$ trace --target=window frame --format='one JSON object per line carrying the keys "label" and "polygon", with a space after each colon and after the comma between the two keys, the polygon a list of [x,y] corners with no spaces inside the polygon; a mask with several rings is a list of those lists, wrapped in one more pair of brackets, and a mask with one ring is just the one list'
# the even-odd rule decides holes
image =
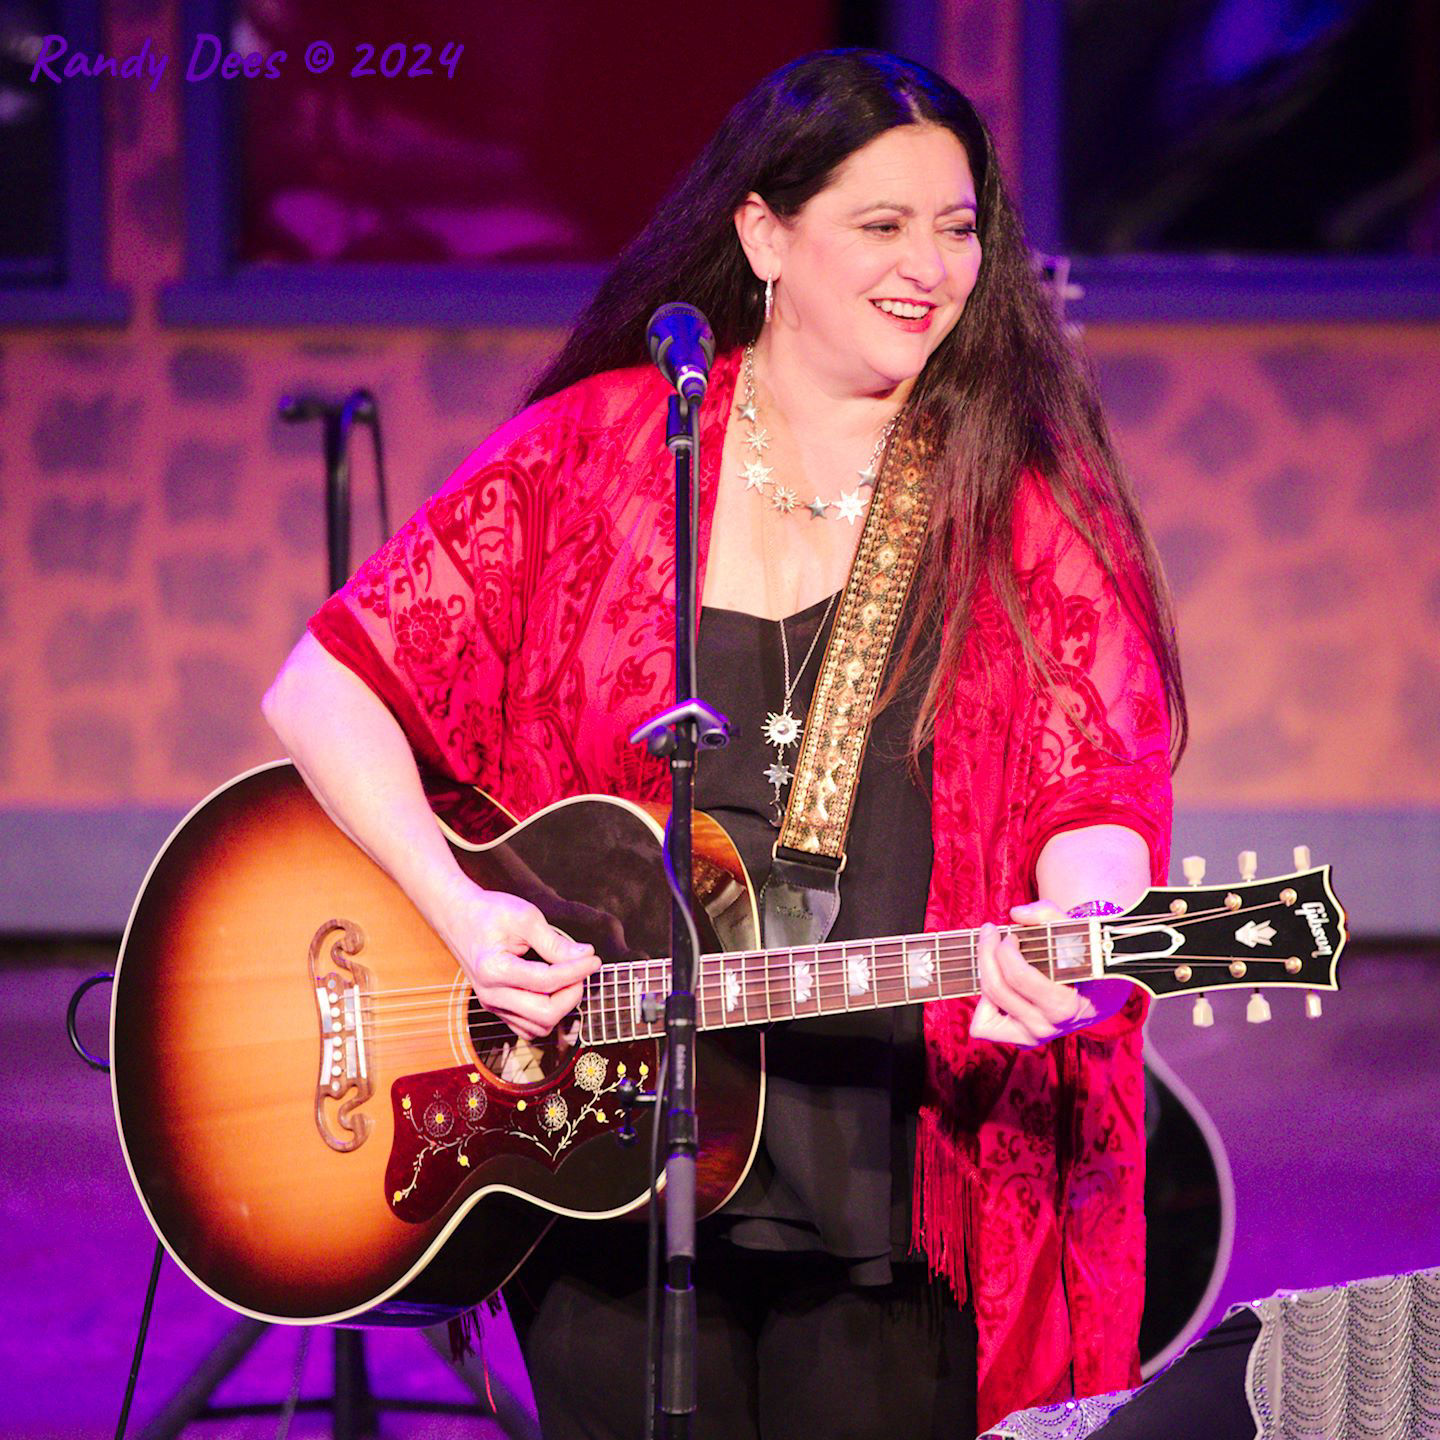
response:
{"label": "window frame", "polygon": [[1423,321],[1440,319],[1440,258],[1187,255],[1147,252],[1101,257],[1071,253],[1064,238],[1060,165],[1060,136],[1065,0],[1021,0],[1021,198],[1028,237],[1039,251],[1068,257],[1070,281],[1083,292],[1070,303],[1077,321]]}
{"label": "window frame", "polygon": [[[565,327],[577,318],[608,270],[608,265],[558,262],[534,264],[332,264],[312,267],[241,264],[234,259],[237,205],[235,167],[216,158],[229,156],[235,132],[232,89],[216,84],[184,85],[181,112],[186,202],[185,278],[161,290],[159,307],[162,323],[179,327],[413,326],[457,328],[484,326]],[[936,64],[939,0],[884,0],[881,21],[886,44],[926,64]],[[192,53],[197,32],[227,33],[231,12],[230,0],[194,0],[183,7],[181,17],[182,54]]]}
{"label": "window frame", "polygon": [[[60,239],[61,278],[56,283],[26,283],[14,274],[0,278],[0,325],[16,328],[66,324],[125,326],[131,315],[131,300],[127,292],[109,283],[108,271],[103,94],[99,81],[92,80],[61,84],[58,95]],[[101,48],[102,27],[98,0],[61,0],[58,10],[60,29],[73,48],[92,52]]]}

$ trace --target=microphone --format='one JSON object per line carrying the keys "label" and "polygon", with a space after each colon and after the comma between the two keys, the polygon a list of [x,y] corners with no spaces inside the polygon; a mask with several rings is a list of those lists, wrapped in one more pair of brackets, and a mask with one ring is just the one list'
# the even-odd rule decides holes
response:
{"label": "microphone", "polygon": [[299,423],[317,418],[348,417],[349,422],[376,423],[376,403],[371,392],[362,388],[354,390],[344,403],[330,402],[313,395],[283,395],[278,403],[279,418],[290,423]]}
{"label": "microphone", "polygon": [[714,356],[715,342],[709,323],[698,309],[684,302],[672,302],[661,306],[653,314],[647,328],[647,344],[651,357],[667,380],[684,399],[693,403],[703,399],[708,383],[708,372]]}
{"label": "microphone", "polygon": [[278,410],[279,418],[290,423],[298,423],[327,416],[335,411],[336,407],[313,395],[298,396],[286,394],[279,401]]}

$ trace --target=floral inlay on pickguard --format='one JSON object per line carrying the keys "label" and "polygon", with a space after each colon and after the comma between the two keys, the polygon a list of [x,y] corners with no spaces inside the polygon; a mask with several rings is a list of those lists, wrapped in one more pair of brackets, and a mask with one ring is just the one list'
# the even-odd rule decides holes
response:
{"label": "floral inlay on pickguard", "polygon": [[[627,1076],[626,1061],[589,1049],[548,1082],[519,1093],[490,1081],[478,1069],[458,1067],[402,1077],[393,1084],[394,1139],[386,1171],[386,1199],[397,1217],[413,1224],[431,1219],[488,1159],[499,1154],[528,1154],[553,1167],[572,1146],[610,1126],[611,1116],[603,1102]],[[636,1067],[636,1081],[643,1087],[650,1075],[650,1065],[642,1061]]]}

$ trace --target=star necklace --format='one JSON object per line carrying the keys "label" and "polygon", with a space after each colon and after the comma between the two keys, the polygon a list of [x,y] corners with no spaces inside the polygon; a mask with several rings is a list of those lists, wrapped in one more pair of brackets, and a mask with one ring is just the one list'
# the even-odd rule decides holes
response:
{"label": "star necklace", "polygon": [[824,632],[838,593],[831,596],[808,650],[792,680],[790,670],[790,657],[784,618],[779,620],[784,676],[784,699],[779,712],[768,714],[761,731],[768,743],[776,748],[775,760],[763,773],[773,788],[773,824],[778,828],[784,816],[783,791],[793,778],[793,771],[785,760],[785,752],[799,740],[802,726],[790,709],[792,698]]}
{"label": "star necklace", "polygon": [[770,434],[759,424],[754,369],[755,344],[751,342],[745,349],[742,374],[744,390],[738,414],[747,431],[743,443],[750,448],[751,458],[741,466],[747,490],[755,489],[777,510],[787,514],[806,509],[813,519],[829,520],[828,510],[834,509],[838,518],[848,521],[852,528],[862,517],[870,500],[860,492],[874,487],[878,480],[882,456],[903,411],[899,411],[884,425],[866,468],[856,472],[859,484],[836,500],[828,501],[816,495],[809,503],[801,503],[796,490],[775,480],[773,467],[765,463],[764,456],[772,442]]}

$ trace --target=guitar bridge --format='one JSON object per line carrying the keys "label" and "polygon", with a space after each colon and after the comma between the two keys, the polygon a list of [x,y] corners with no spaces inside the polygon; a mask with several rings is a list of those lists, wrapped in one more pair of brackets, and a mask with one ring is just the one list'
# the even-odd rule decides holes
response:
{"label": "guitar bridge", "polygon": [[[320,926],[309,947],[310,976],[316,1002],[320,1044],[320,1063],[315,1102],[316,1125],[322,1139],[331,1148],[342,1153],[356,1150],[369,1136],[374,1125],[369,1116],[353,1113],[370,1099],[374,1089],[367,1062],[361,1000],[370,987],[369,971],[352,959],[364,946],[364,934],[354,923],[337,919]],[[338,931],[339,935],[329,947],[329,967],[323,974],[321,954],[327,939]]]}

